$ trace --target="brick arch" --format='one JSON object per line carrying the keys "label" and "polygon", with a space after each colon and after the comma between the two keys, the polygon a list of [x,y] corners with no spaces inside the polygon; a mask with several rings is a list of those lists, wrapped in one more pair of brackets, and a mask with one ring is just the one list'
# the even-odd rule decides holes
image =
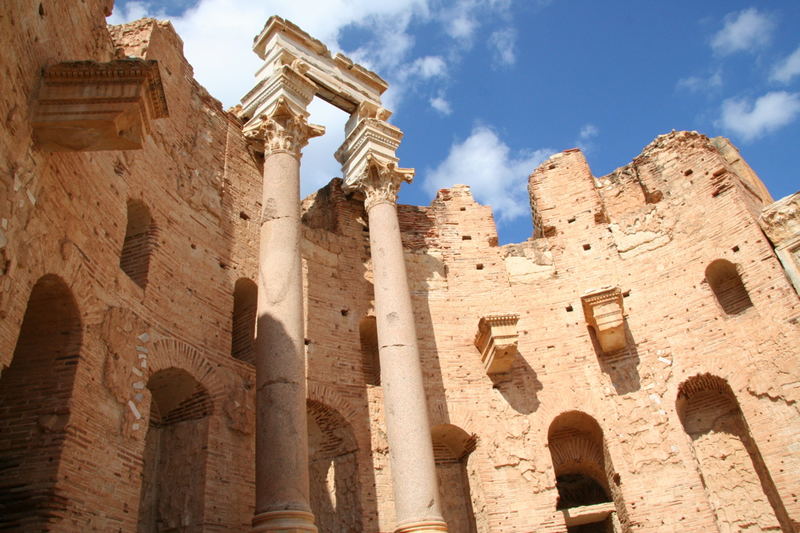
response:
{"label": "brick arch", "polygon": [[359,411],[337,391],[330,386],[317,382],[308,382],[307,389],[307,399],[320,403],[336,411],[341,415],[345,422],[352,427],[356,425],[353,423],[359,419]]}
{"label": "brick arch", "polygon": [[362,480],[359,470],[359,448],[351,423],[347,420],[342,411],[346,411],[353,417],[353,410],[342,398],[329,388],[322,386],[310,386],[307,407],[309,434],[309,463],[310,503],[320,532],[352,531],[363,530],[363,517],[361,484]]}
{"label": "brick arch", "polygon": [[[74,453],[77,447],[69,428],[74,408],[73,396],[84,338],[84,326],[79,307],[69,286],[60,275],[46,274],[38,279],[30,290],[10,363],[0,376],[0,461],[3,467],[0,477],[0,498],[4,512],[0,513],[0,529],[17,528],[24,530],[50,530],[73,504],[62,495],[68,483],[65,476],[60,473],[61,468],[72,468],[81,458]],[[24,446],[20,446],[20,437],[25,437]]]}
{"label": "brick arch", "polygon": [[[576,506],[595,505],[607,505],[605,513],[594,522],[608,528],[617,519],[623,531],[628,531],[628,518],[624,498],[602,428],[594,417],[580,410],[563,411],[554,418],[548,428],[547,440],[552,462],[558,496],[556,503],[556,509],[568,509]],[[580,525],[567,521],[565,525],[569,527]],[[612,510],[617,513],[614,517]]]}
{"label": "brick arch", "polygon": [[155,340],[148,348],[147,378],[150,379],[155,373],[172,368],[184,370],[205,388],[213,404],[217,404],[223,398],[225,391],[225,385],[222,378],[216,368],[210,364],[202,353],[192,346],[182,341],[172,338]]}
{"label": "brick arch", "polygon": [[[693,457],[703,480],[703,486],[719,527],[724,530],[740,530],[753,523],[772,528],[788,531],[792,529],[791,520],[749,427],[736,396],[728,380],[711,373],[697,373],[683,380],[677,388],[675,408],[685,433],[689,439]],[[742,501],[748,502],[747,506],[741,506]]]}

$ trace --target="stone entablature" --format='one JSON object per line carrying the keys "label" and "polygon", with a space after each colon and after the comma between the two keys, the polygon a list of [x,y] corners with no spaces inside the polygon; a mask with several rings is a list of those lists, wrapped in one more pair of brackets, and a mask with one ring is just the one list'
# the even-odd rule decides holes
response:
{"label": "stone entablature", "polygon": [[518,338],[517,324],[520,316],[515,313],[485,315],[479,320],[477,332],[474,343],[481,354],[481,360],[488,375],[509,372],[514,362],[514,358],[517,352]]}
{"label": "stone entablature", "polygon": [[617,287],[604,287],[599,289],[588,290],[581,298],[582,305],[586,321],[594,330],[603,352],[609,353],[623,349],[626,345],[624,306],[621,290]]}
{"label": "stone entablature", "polygon": [[45,69],[33,120],[33,134],[38,148],[47,151],[85,151],[142,149],[144,137],[150,130],[150,120],[167,117],[168,111],[157,62],[153,60],[123,59],[107,62],[81,61],[56,64]]}
{"label": "stone entablature", "polygon": [[242,100],[242,116],[249,119],[261,113],[261,106],[267,100],[268,86],[276,71],[289,64],[301,71],[315,85],[315,95],[350,114],[354,113],[360,104],[366,101],[380,107],[380,96],[388,88],[388,84],[376,74],[353,62],[341,53],[333,56],[324,44],[312,37],[295,25],[277,16],[273,16],[269,19],[261,33],[255,39],[253,49],[264,62],[256,74],[257,84]]}

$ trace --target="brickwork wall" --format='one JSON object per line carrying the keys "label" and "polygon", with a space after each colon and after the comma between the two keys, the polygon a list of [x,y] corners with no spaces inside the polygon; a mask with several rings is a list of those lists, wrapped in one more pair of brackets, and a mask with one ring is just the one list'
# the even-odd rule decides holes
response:
{"label": "brickwork wall", "polygon": [[[465,185],[442,190],[429,207],[398,206],[432,427],[455,427],[470,439],[470,453],[440,463],[440,476],[463,486],[445,498],[449,511],[467,507],[460,496],[469,491],[473,516],[461,521],[479,532],[566,532],[564,515],[556,510],[558,494],[549,429],[559,415],[575,411],[596,422],[603,438],[592,440],[596,464],[603,465],[621,529],[641,531],[695,531],[743,527],[737,520],[748,515],[753,532],[800,521],[799,397],[800,301],[755,219],[770,197],[729,142],[676,131],[653,140],[629,165],[596,179],[579,151],[555,154],[528,180],[537,236],[523,243],[499,246],[491,209],[476,203]],[[168,476],[190,471],[202,494],[188,504],[204,531],[247,531],[254,504],[254,370],[248,359],[232,355],[236,282],[256,279],[261,169],[241,133],[241,124],[194,81],[179,38],[168,23],[145,20],[109,30],[105,27],[106,0],[67,6],[11,1],[0,8],[0,120],[0,395],[17,398],[35,367],[16,378],[14,362],[32,337],[20,332],[27,308],[45,327],[48,319],[31,293],[38,280],[60,279],[81,323],[71,386],[53,417],[24,406],[10,416],[11,402],[0,404],[0,423],[18,416],[36,439],[54,435],[52,421],[67,417],[61,442],[53,453],[58,508],[52,518],[61,530],[132,531],[156,503],[140,503],[143,479],[158,453],[146,445],[149,423],[169,419],[152,378],[184,371],[198,387],[167,429],[181,444],[155,466]],[[338,179],[303,201],[303,242],[312,498],[323,531],[390,532],[394,525],[392,480],[383,417],[385,407],[372,356],[362,346],[362,323],[375,312],[367,220],[361,201],[345,196]],[[158,60],[171,117],[154,121],[143,150],[46,154],[31,144],[30,119],[42,67],[67,60],[107,61],[122,54]],[[693,377],[707,373],[725,381],[740,412],[737,432],[724,433],[738,461],[732,474],[715,455],[721,433],[684,430],[678,392]],[[520,313],[518,353],[510,373],[488,377],[473,343],[480,317],[492,312]],[[619,286],[624,296],[626,349],[605,355],[583,316],[581,294],[603,286]],[[147,207],[152,226],[146,285],[138,284],[120,268],[130,201]],[[707,266],[720,258],[733,264],[752,305],[724,312],[706,275]],[[0,458],[7,460],[14,439],[0,431]],[[742,490],[762,503],[744,513]],[[774,489],[767,495],[759,471],[769,472]],[[199,431],[208,442],[202,451],[190,447]],[[563,450],[575,445],[566,432],[556,439]],[[776,500],[786,509],[784,519],[775,514]],[[199,409],[208,415],[182,420]]]}

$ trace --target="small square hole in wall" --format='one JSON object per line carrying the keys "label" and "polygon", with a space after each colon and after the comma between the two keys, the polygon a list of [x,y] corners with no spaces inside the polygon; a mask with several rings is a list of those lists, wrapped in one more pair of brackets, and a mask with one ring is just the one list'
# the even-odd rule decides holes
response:
{"label": "small square hole in wall", "polygon": [[587,251],[591,249],[591,245],[587,243],[588,244],[583,244],[583,250]]}
{"label": "small square hole in wall", "polygon": [[463,235],[462,238],[462,240],[466,241],[467,240],[472,240],[472,237],[469,235]]}
{"label": "small square hole in wall", "polygon": [[573,306],[571,305],[567,305],[566,307],[566,311],[568,312],[572,312],[573,310]]}
{"label": "small square hole in wall", "polygon": [[566,221],[570,224],[575,222],[576,220],[576,218],[574,217],[570,218]]}
{"label": "small square hole in wall", "polygon": [[347,309],[341,309],[340,313],[341,313],[342,316],[348,316],[349,312],[349,310]]}
{"label": "small square hole in wall", "polygon": [[484,269],[484,265],[482,264],[476,264],[476,270],[482,270]]}
{"label": "small square hole in wall", "polygon": [[242,211],[240,211],[239,215],[241,219],[246,221],[250,219],[250,217],[246,212]]}
{"label": "small square hole in wall", "polygon": [[624,291],[622,294],[623,297],[626,298],[630,296],[630,290],[626,290],[628,291]]}
{"label": "small square hole in wall", "polygon": [[466,211],[466,207],[460,207],[460,211]]}
{"label": "small square hole in wall", "polygon": [[732,251],[735,253],[739,251],[739,246],[737,245],[732,248]]}

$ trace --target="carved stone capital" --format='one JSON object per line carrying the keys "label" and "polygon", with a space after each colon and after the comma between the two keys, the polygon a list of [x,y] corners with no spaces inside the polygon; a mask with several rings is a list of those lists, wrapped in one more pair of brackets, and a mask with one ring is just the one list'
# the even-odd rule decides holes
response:
{"label": "carved stone capital", "polygon": [[308,112],[298,112],[285,98],[280,97],[273,109],[261,115],[258,122],[250,127],[245,133],[247,137],[261,148],[266,156],[277,153],[289,153],[299,160],[302,148],[308,144],[309,139],[324,134],[325,127],[307,123]]}
{"label": "carved stone capital", "polygon": [[366,163],[366,167],[361,173],[345,184],[345,190],[349,192],[359,192],[365,195],[365,207],[367,211],[376,205],[383,203],[396,204],[398,191],[401,183],[413,181],[414,169],[398,168],[394,161],[386,161],[372,155],[368,155]]}

